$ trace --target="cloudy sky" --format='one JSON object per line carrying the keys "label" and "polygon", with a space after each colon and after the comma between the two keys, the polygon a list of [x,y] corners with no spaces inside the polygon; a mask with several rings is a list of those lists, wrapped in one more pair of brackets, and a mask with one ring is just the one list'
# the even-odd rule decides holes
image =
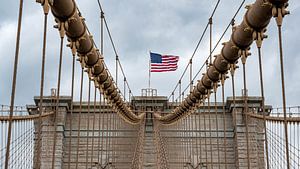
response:
{"label": "cloudy sky", "polygon": [[[151,79],[151,87],[156,88],[159,95],[169,96],[186,66],[207,23],[208,19],[217,0],[206,1],[190,0],[102,0],[105,15],[122,64],[134,95],[140,95],[142,88],[146,88],[148,84],[148,73],[149,51],[165,54],[172,54],[180,56],[179,67],[176,72],[164,73],[153,73]],[[41,6],[33,1],[25,1],[21,38],[16,97],[16,105],[33,104],[32,98],[40,93],[40,79],[42,44],[43,14]],[[300,59],[299,48],[300,32],[298,28],[300,21],[300,1],[290,1],[289,9],[292,14],[284,18],[283,32],[287,101],[288,105],[299,105],[300,83]],[[18,1],[7,1],[0,6],[0,104],[8,105],[10,100],[12,74],[15,48],[16,30],[18,11]],[[277,29],[273,18],[267,32],[269,38],[264,41],[263,52],[265,91],[267,103],[276,107],[281,106],[281,91],[278,48],[278,40]],[[51,13],[49,20],[46,63],[45,88],[45,95],[50,95],[50,88],[55,88],[57,81],[57,70],[59,50],[59,36],[57,30],[53,28],[54,20]],[[217,42],[241,2],[240,0],[221,0],[213,20],[213,45]],[[100,46],[99,42],[100,22],[99,10],[96,0],[77,0],[77,3],[98,46]],[[247,62],[247,75],[249,90],[249,95],[259,95],[259,79],[256,46],[252,45],[252,53]],[[64,48],[63,72],[62,81],[62,95],[69,95],[71,83],[71,53],[68,48]],[[209,49],[209,41],[207,32],[193,60],[193,75],[199,70],[208,55]],[[104,54],[105,60],[112,74],[115,74],[115,56],[108,40],[107,33],[105,33]],[[242,82],[241,69],[238,69],[236,77],[237,95],[241,95]],[[78,101],[79,89],[79,78],[80,72],[79,63],[76,64],[76,97]],[[236,23],[240,23],[245,12],[243,7],[236,19]],[[229,80],[226,85],[226,95],[229,97],[231,85]],[[223,43],[228,40],[231,31],[230,29],[222,40]],[[214,54],[219,54],[221,46],[218,46]],[[183,85],[184,89],[188,82],[186,77]],[[247,0],[245,4],[250,4],[254,0]],[[85,89],[87,94],[87,85],[85,80]]]}

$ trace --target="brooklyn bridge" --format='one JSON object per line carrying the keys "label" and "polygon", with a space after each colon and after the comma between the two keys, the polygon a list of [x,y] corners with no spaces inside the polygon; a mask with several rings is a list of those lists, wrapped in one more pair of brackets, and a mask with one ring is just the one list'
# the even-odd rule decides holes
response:
{"label": "brooklyn bridge", "polygon": [[[128,169],[272,169],[300,169],[300,149],[299,56],[299,2],[284,0],[217,0],[209,2],[174,1],[103,1],[97,0],[85,2],[78,0],[36,0],[36,2],[19,0],[18,4],[14,2],[4,2],[12,4],[0,7],[0,58],[1,62],[0,83],[0,168],[7,169]],[[151,60],[149,54],[149,48],[160,53],[174,53],[179,60],[179,65],[166,72],[151,72]],[[13,19],[16,25],[10,26],[1,11],[16,13]],[[145,53],[127,52],[133,48],[141,48]],[[132,33],[123,40],[117,40],[125,36],[128,28]],[[186,36],[196,41],[196,45],[183,37]],[[12,35],[14,45],[8,42]],[[150,40],[144,43],[138,38]],[[90,8],[80,9],[89,4]]]}

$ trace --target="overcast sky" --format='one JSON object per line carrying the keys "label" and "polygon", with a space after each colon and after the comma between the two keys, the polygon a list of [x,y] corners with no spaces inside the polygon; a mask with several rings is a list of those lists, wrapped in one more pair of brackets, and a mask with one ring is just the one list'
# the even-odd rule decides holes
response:
{"label": "overcast sky", "polygon": [[[142,88],[146,88],[148,84],[148,73],[149,51],[165,54],[172,54],[180,56],[179,67],[176,72],[162,73],[153,73],[151,79],[151,87],[156,88],[159,95],[169,96],[178,81],[194,50],[217,0],[206,1],[190,0],[102,0],[105,15],[121,61],[134,95],[140,95]],[[32,98],[40,92],[40,81],[42,42],[43,16],[42,7],[34,1],[25,1],[21,37],[16,96],[16,105],[33,104]],[[300,60],[299,47],[300,33],[299,29],[300,21],[300,4],[298,0],[290,1],[289,9],[292,14],[284,18],[283,33],[284,56],[286,81],[287,105],[299,105],[300,83]],[[0,7],[0,83],[0,104],[8,105],[10,100],[11,86],[17,24],[18,6],[18,1],[4,1]],[[269,36],[263,43],[263,52],[265,92],[267,103],[277,107],[282,105],[279,63],[277,29],[273,18],[267,32]],[[59,50],[59,38],[58,31],[53,28],[54,20],[50,13],[48,32],[45,84],[45,95],[50,95],[50,88],[55,88],[57,81],[57,70]],[[221,0],[213,21],[213,44],[215,44],[231,19],[240,4],[241,0]],[[98,46],[100,46],[99,41],[100,22],[99,10],[96,0],[77,0],[77,3]],[[252,45],[252,53],[247,62],[247,75],[249,90],[249,95],[260,95],[259,80],[256,46]],[[62,95],[69,95],[71,83],[71,53],[68,48],[64,48],[63,72],[62,81]],[[193,69],[194,74],[199,70],[208,54],[209,50],[209,41],[207,32],[194,59]],[[115,56],[106,34],[104,54],[105,60],[112,74],[115,74]],[[242,82],[241,69],[238,69],[236,77],[237,89],[237,95],[241,95]],[[76,100],[78,100],[79,90],[79,78],[80,72],[79,63],[77,63],[76,80]],[[243,7],[236,19],[236,23],[240,23],[246,10]],[[229,80],[226,85],[226,96],[231,95],[231,85]],[[228,41],[232,30],[229,30],[222,42]],[[220,45],[213,54],[219,54],[221,46]],[[247,0],[245,4],[250,4],[254,0]],[[183,82],[183,88],[187,86],[187,81]],[[87,85],[85,80],[85,89],[87,92]]]}

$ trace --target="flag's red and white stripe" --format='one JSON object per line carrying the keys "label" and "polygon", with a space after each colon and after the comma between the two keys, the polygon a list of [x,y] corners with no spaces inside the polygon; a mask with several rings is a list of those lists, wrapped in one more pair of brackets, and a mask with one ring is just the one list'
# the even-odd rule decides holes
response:
{"label": "flag's red and white stripe", "polygon": [[162,63],[151,63],[151,72],[162,72],[175,71],[178,67],[177,65],[179,58],[178,56],[167,55],[163,55],[162,58]]}

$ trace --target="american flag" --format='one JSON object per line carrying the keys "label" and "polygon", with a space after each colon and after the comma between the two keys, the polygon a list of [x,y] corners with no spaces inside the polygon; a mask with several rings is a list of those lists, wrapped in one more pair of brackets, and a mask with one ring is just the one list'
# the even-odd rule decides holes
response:
{"label": "american flag", "polygon": [[179,56],[169,55],[163,55],[155,53],[150,53],[151,61],[151,67],[150,71],[153,72],[165,72],[174,71],[176,70],[178,66],[177,65],[179,58]]}

